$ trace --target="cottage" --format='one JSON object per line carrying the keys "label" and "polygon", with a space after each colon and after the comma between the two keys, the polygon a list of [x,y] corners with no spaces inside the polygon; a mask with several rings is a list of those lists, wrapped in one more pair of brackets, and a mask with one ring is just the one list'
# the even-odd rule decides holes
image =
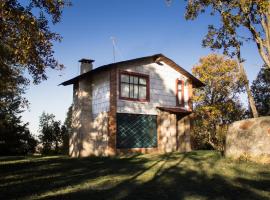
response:
{"label": "cottage", "polygon": [[100,156],[114,155],[123,152],[140,152],[144,153],[151,152],[167,152],[178,151],[183,152],[191,150],[190,143],[190,118],[189,116],[192,111],[192,89],[203,86],[203,83],[178,65],[172,60],[161,54],[154,55],[110,64],[93,69],[92,65],[95,60],[85,59],[81,59],[81,71],[80,75],[62,83],[62,85],[73,85],[73,111],[72,122],[73,132],[70,136],[69,154],[73,157],[81,157],[93,155]]}

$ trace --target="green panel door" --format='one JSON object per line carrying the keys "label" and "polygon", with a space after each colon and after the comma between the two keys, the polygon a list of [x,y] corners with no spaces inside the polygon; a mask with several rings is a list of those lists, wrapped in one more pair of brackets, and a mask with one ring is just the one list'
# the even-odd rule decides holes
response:
{"label": "green panel door", "polygon": [[117,113],[117,148],[146,148],[157,147],[157,118],[155,115],[151,115],[131,114]]}

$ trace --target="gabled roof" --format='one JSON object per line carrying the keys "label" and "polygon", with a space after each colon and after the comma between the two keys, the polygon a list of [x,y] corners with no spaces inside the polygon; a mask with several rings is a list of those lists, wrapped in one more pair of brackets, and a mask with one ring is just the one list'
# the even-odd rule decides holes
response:
{"label": "gabled roof", "polygon": [[180,73],[191,79],[195,88],[204,86],[204,84],[198,79],[181,67],[173,61],[167,57],[162,54],[155,54],[151,56],[150,56],[133,59],[119,62],[109,64],[98,67],[90,71],[75,77],[60,84],[64,86],[76,83],[79,80],[89,76],[93,75],[98,72],[107,70],[113,67],[114,67],[125,64],[130,64],[134,62],[137,62],[151,60],[151,62],[155,62],[158,63],[163,62],[165,63]]}

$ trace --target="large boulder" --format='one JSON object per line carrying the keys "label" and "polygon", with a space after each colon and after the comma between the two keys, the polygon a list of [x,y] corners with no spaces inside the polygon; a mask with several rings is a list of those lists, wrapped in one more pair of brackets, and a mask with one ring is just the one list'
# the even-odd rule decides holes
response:
{"label": "large boulder", "polygon": [[232,158],[246,157],[255,160],[259,161],[262,159],[268,163],[270,160],[270,116],[262,117],[244,120],[239,121],[232,123],[229,127],[228,132],[226,136],[226,140],[225,155]]}

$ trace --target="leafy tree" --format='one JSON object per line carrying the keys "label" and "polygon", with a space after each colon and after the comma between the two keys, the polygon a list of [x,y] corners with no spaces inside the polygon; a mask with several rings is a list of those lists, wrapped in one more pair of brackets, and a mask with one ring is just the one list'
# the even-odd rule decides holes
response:
{"label": "leafy tree", "polygon": [[[57,62],[53,55],[53,42],[60,41],[61,37],[56,33],[52,32],[48,26],[51,21],[54,25],[60,21],[63,8],[67,5],[69,5],[69,1],[63,0],[32,0],[24,1],[22,5],[19,0],[6,0],[0,2],[0,78],[0,124],[4,125],[0,129],[1,133],[1,137],[11,139],[19,145],[21,139],[19,136],[23,133],[28,131],[21,131],[27,129],[26,125],[22,125],[20,119],[19,115],[24,107],[28,105],[27,100],[22,97],[29,83],[29,79],[26,77],[27,71],[33,79],[34,83],[38,83],[42,80],[46,79],[46,68],[57,69],[62,69],[63,66]],[[16,141],[16,137],[12,136],[18,136]]]}
{"label": "leafy tree", "polygon": [[[4,120],[11,117],[12,118],[19,115],[22,111],[22,109],[26,107],[27,105],[27,101],[22,96],[24,93],[25,89],[25,85],[29,84],[28,83],[26,79],[21,75],[21,73],[20,69],[16,68],[9,68],[4,65],[0,67],[0,99],[0,115],[6,117],[2,117],[1,120]],[[0,121],[4,124],[6,122]]]}
{"label": "leafy tree", "polygon": [[64,125],[66,126],[68,134],[69,132],[69,135],[72,131],[72,111],[73,105],[71,105],[68,109],[67,115],[65,120]]}
{"label": "leafy tree", "polygon": [[[250,90],[249,84],[243,64],[244,60],[241,56],[241,47],[244,42],[252,40],[257,44],[258,50],[265,64],[270,68],[270,5],[268,0],[255,1],[249,0],[215,0],[211,1],[207,0],[191,0],[187,3],[185,16],[187,20],[193,20],[197,18],[199,14],[204,13],[209,9],[211,15],[218,15],[220,19],[219,28],[212,25],[208,25],[208,32],[206,36],[203,40],[203,46],[213,49],[223,49],[223,53],[232,57],[237,57],[241,69],[240,72],[245,80],[245,87],[253,117],[258,117],[258,113],[256,108],[254,99]],[[251,37],[242,34],[241,29],[244,28],[249,31]]]}
{"label": "leafy tree", "polygon": [[[4,66],[0,68],[0,72],[1,76],[0,83],[0,87],[5,87],[5,89],[0,91],[0,155],[9,155],[33,153],[35,149],[37,142],[33,136],[30,133],[27,127],[28,124],[22,124],[20,114],[22,112],[22,108],[27,105],[26,100],[21,96],[24,92],[25,81],[24,77],[18,75],[17,69],[11,70]],[[7,72],[11,77],[10,79],[5,76]],[[2,82],[5,82],[9,85],[3,85]],[[12,78],[16,76],[18,78]]]}
{"label": "leafy tree", "polygon": [[[198,17],[199,14],[204,13],[208,9],[210,9],[211,15],[218,15],[220,18],[220,27],[216,27],[210,24],[208,28],[208,33],[203,41],[203,45],[215,49],[224,49],[224,53],[233,56],[239,54],[239,48],[244,42],[252,40],[256,43],[259,54],[269,69],[270,67],[270,2],[266,0],[255,1],[253,0],[191,0],[187,4],[185,17],[189,20],[193,20]],[[242,28],[246,29],[250,33],[251,37],[246,36],[241,30]]]}
{"label": "leafy tree", "polygon": [[61,153],[64,154],[68,154],[69,150],[69,135],[68,128],[64,125],[62,125],[61,128],[61,138],[62,144],[60,150]]}
{"label": "leafy tree", "polygon": [[199,90],[195,90],[194,100],[195,104],[195,108],[194,110],[195,114],[192,138],[197,142],[197,146],[201,146],[206,145],[216,149],[222,150],[224,141],[224,133],[227,125],[235,121],[243,118],[245,111],[240,102],[239,95],[243,90],[244,84],[244,80],[239,71],[239,67],[237,61],[228,58],[222,55],[212,54],[201,58],[198,64],[193,67],[192,71],[195,76],[207,85]]}
{"label": "leafy tree", "polygon": [[[26,1],[23,6],[18,0],[7,0],[3,1],[0,1],[0,37],[0,73],[1,77],[0,82],[0,108],[8,107],[6,104],[13,100],[9,96],[19,96],[24,92],[29,82],[28,78],[26,78],[26,71],[30,74],[35,84],[47,78],[46,73],[46,68],[61,69],[63,66],[58,63],[54,57],[53,46],[53,41],[60,41],[61,37],[56,33],[52,32],[49,27],[50,21],[54,24],[60,22],[62,11],[65,5],[69,5],[69,2],[64,0],[32,0]],[[25,103],[25,99],[20,98]]]}
{"label": "leafy tree", "polygon": [[62,139],[63,143],[62,147],[62,151],[64,154],[68,154],[69,146],[69,137],[72,131],[72,109],[73,105],[71,105],[68,109],[67,115],[65,121],[63,126],[62,124],[61,131]]}
{"label": "leafy tree", "polygon": [[253,82],[251,88],[253,95],[255,99],[256,105],[258,109],[260,115],[263,116],[270,115],[270,69],[263,67],[260,71],[257,77]]}
{"label": "leafy tree", "polygon": [[68,133],[67,129],[65,125],[61,125],[61,121],[56,120],[54,115],[52,114],[45,113],[43,112],[40,118],[40,133],[39,138],[42,144],[42,153],[46,154],[55,153],[65,153],[67,152],[66,148],[68,147]]}
{"label": "leafy tree", "polygon": [[48,114],[44,112],[43,112],[40,118],[40,133],[39,138],[43,146],[42,153],[46,154],[51,153],[57,153],[59,140],[59,135],[60,126],[59,128],[60,122],[55,120],[55,116],[52,114]]}
{"label": "leafy tree", "polygon": [[37,140],[31,135],[27,127],[28,124],[23,124],[20,117],[18,117],[12,113],[0,113],[0,155],[23,155],[33,153],[35,152],[35,148],[37,144]]}
{"label": "leafy tree", "polygon": [[[47,77],[45,73],[46,68],[61,69],[62,66],[58,64],[58,63],[54,57],[53,44],[54,41],[60,41],[61,37],[56,33],[52,32],[49,27],[50,20],[54,25],[60,21],[62,12],[64,6],[69,4],[69,2],[62,0],[30,0],[24,5],[20,4],[18,0],[7,0],[0,2],[0,11],[1,15],[0,24],[0,46],[1,54],[0,64],[9,68],[19,67],[21,69],[26,69],[32,76],[36,84]],[[33,12],[38,13],[36,16]],[[51,20],[47,19],[51,16]]]}

